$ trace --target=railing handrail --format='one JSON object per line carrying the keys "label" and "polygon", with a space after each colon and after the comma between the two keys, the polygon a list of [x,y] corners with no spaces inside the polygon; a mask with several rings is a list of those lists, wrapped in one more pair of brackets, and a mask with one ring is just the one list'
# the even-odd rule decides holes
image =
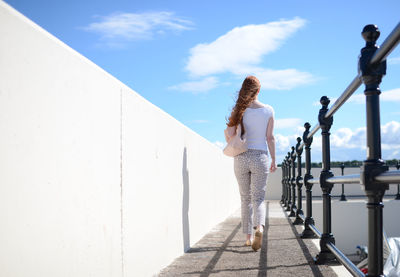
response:
{"label": "railing handrail", "polygon": [[396,184],[400,183],[400,170],[391,170],[393,171],[388,171],[384,172],[379,175],[375,177],[375,181],[381,182],[383,183]]}
{"label": "railing handrail", "polygon": [[[387,57],[394,49],[400,41],[400,22],[397,25],[384,41],[380,47],[375,53],[370,62],[370,64],[378,63],[386,59]],[[357,75],[331,107],[326,114],[325,119],[333,115],[351,96],[361,85],[362,83],[360,79],[360,75],[358,73]],[[319,122],[313,128],[308,135],[307,138],[311,138],[320,128]],[[301,143],[300,148],[304,148],[304,143]]]}
{"label": "railing handrail", "polygon": [[308,225],[309,227],[315,235],[319,238],[323,237],[322,236],[322,233],[318,230],[314,224],[310,224]]}
{"label": "railing handrail", "polygon": [[[329,110],[330,99],[326,96],[321,97],[320,102],[322,106],[318,115],[318,124],[310,130],[311,126],[307,121],[304,125],[303,144],[298,136],[296,147],[292,146],[284,161],[284,167],[282,194],[281,203],[286,207],[286,211],[290,211],[289,217],[296,217],[294,224],[304,223],[304,229],[301,238],[311,238],[316,236],[320,238],[320,251],[314,260],[318,264],[323,264],[336,259],[341,262],[353,276],[361,277],[365,274],[335,246],[335,238],[332,231],[332,217],[331,194],[334,184],[342,183],[342,189],[341,202],[344,197],[344,183],[362,184],[367,198],[368,218],[368,271],[371,276],[383,276],[383,250],[382,246],[383,230],[383,197],[390,184],[400,183],[400,163],[396,165],[397,171],[388,171],[389,167],[382,162],[381,131],[379,100],[380,90],[379,86],[383,77],[386,73],[386,58],[400,42],[400,22],[386,39],[380,48],[375,44],[381,33],[376,25],[367,25],[363,28],[362,35],[367,44],[361,50],[358,65],[358,74]],[[367,158],[360,169],[360,174],[344,175],[344,163],[340,166],[342,170],[342,176],[335,176],[331,170],[331,162],[330,131],[333,121],[333,115],[351,96],[360,86],[363,82],[365,86],[366,110],[366,134]],[[311,175],[311,146],[314,134],[320,129],[322,130],[322,169],[317,179]],[[323,234],[316,228],[312,214],[312,188],[314,184],[319,184],[322,191],[323,219]],[[302,216],[301,203],[301,185],[306,186],[306,202],[307,210],[306,217]],[[301,155],[304,145],[306,158],[305,167],[306,171],[304,177],[301,176]],[[400,184],[398,184],[398,193],[395,199],[400,199]],[[296,184],[298,189],[297,203],[300,207],[296,208]],[[298,171],[297,177],[295,172],[296,158]],[[296,156],[293,150],[296,149]]]}
{"label": "railing handrail", "polygon": [[359,184],[360,182],[360,174],[353,174],[349,175],[337,176],[329,178],[326,180],[328,183],[335,184],[343,183],[348,184]]}
{"label": "railing handrail", "polygon": [[[356,90],[360,87],[362,82],[361,83],[360,77],[361,76],[357,75],[344,91],[341,95],[335,102],[332,106],[328,111],[325,117],[327,117],[331,116],[347,101]],[[318,122],[313,128],[308,135],[307,138],[310,138],[314,136],[316,132],[320,129],[320,126]],[[300,145],[300,149],[304,147],[304,142],[303,141]]]}
{"label": "railing handrail", "polygon": [[[393,170],[389,171],[386,171],[375,177],[375,181],[380,182],[378,183],[392,184],[396,184],[400,183],[400,170]],[[342,184],[340,183],[349,184],[360,184],[360,174],[348,174],[350,175],[337,176],[329,178],[326,180],[328,183],[335,184]],[[319,184],[319,180],[318,178],[314,178],[307,181],[310,183],[313,184]]]}
{"label": "railing handrail", "polygon": [[356,90],[360,87],[362,83],[359,75],[357,75],[341,95],[335,102],[328,111],[325,116],[327,118],[331,116],[347,101]]}
{"label": "railing handrail", "polygon": [[328,243],[327,246],[335,256],[341,263],[341,264],[347,268],[350,273],[354,276],[360,277],[364,277],[365,276],[363,272],[350,260],[333,244],[332,243]]}
{"label": "railing handrail", "polygon": [[378,63],[386,59],[387,57],[394,49],[400,41],[400,21],[397,25],[384,41],[381,45],[380,47],[375,53],[371,59],[370,65],[371,64],[373,64]]}
{"label": "railing handrail", "polygon": [[313,184],[319,184],[319,180],[320,182],[319,178],[315,178],[308,180],[308,183]]}

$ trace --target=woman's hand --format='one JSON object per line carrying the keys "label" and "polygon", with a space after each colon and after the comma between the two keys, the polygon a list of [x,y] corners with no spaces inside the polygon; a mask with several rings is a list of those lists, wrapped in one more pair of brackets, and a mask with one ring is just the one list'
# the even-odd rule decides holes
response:
{"label": "woman's hand", "polygon": [[275,172],[277,168],[276,164],[275,159],[273,159],[271,160],[270,171],[271,173]]}

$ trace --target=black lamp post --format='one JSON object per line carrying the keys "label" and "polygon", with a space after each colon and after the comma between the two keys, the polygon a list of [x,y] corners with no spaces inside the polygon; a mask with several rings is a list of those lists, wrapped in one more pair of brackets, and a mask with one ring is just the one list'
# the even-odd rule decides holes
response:
{"label": "black lamp post", "polygon": [[[344,185],[342,182],[342,191],[340,199],[340,201],[346,201],[346,198],[344,192]],[[344,170],[345,166],[343,162],[340,167],[341,169],[341,173],[343,177],[344,174]]]}

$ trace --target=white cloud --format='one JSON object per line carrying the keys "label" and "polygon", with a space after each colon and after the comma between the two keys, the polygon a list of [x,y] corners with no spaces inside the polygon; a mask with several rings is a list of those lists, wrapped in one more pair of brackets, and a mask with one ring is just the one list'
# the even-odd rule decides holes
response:
{"label": "white cloud", "polygon": [[266,69],[254,67],[255,68],[248,68],[246,73],[241,69],[241,75],[255,75],[260,81],[262,85],[262,89],[287,90],[289,90],[298,86],[303,85],[314,82],[315,79],[312,74],[306,72],[302,72],[296,69],[290,69],[278,70]]}
{"label": "white cloud", "polygon": [[288,152],[291,152],[291,147],[296,145],[297,143],[297,137],[302,137],[302,136],[299,131],[299,133],[298,134],[294,134],[286,136],[279,134],[275,134],[276,148],[276,157],[277,163],[279,163],[284,159]]}
{"label": "white cloud", "polygon": [[391,151],[387,157],[387,159],[399,159],[400,157],[400,147],[398,150],[392,151]]}
{"label": "white cloud", "polygon": [[[366,157],[366,127],[362,127],[354,130],[347,128],[341,128],[335,131],[331,132],[330,140],[331,148],[331,160],[334,161],[357,160],[364,160]],[[391,159],[395,158],[399,159],[400,147],[400,122],[392,121],[381,126],[382,156],[385,159]],[[276,155],[282,159],[286,156],[287,152],[291,150],[290,148],[297,143],[296,139],[301,132],[300,127],[294,134],[286,136],[279,134],[275,134],[276,142]],[[322,140],[320,134],[318,133],[313,137],[313,142],[311,146],[312,150],[312,161],[322,161],[322,156],[321,152],[322,144]]]}
{"label": "white cloud", "polygon": [[286,152],[290,151],[291,147],[296,145],[297,143],[297,137],[302,137],[302,133],[298,132],[297,134],[294,134],[286,136],[280,134],[276,134],[274,135],[276,143],[276,148],[281,151]]}
{"label": "white cloud", "polygon": [[[366,149],[366,127],[363,127],[352,130],[349,128],[341,128],[331,134],[331,146],[337,148],[351,149],[354,148],[362,149]],[[381,136],[382,148],[387,150],[400,148],[400,122],[392,121],[381,126]]]}
{"label": "white cloud", "polygon": [[362,128],[358,128],[354,131],[349,128],[341,128],[336,131],[332,133],[330,138],[331,146],[335,148],[348,149],[357,148],[361,149],[365,149],[366,147],[366,129],[367,128],[363,127]]}
{"label": "white cloud", "polygon": [[[383,91],[380,95],[380,101],[383,102],[400,102],[400,88],[396,88],[396,89],[389,90],[387,91]],[[348,102],[352,103],[361,104],[365,104],[365,96],[362,92],[361,94],[357,94],[353,95],[349,98]]]}
{"label": "white cloud", "polygon": [[284,136],[280,134],[275,134],[276,147],[277,157],[279,154],[284,155],[286,150],[286,152],[290,151],[290,147],[291,147],[290,143],[292,142],[292,136]]}
{"label": "white cloud", "polygon": [[388,64],[389,64],[393,65],[400,64],[400,57],[395,57],[387,59]]}
{"label": "white cloud", "polygon": [[363,94],[355,94],[351,96],[348,100],[349,103],[364,104],[365,104],[365,95]]}
{"label": "white cloud", "polygon": [[237,27],[210,43],[206,43],[198,44],[190,50],[190,56],[186,68],[192,75],[198,76],[202,76],[219,73],[228,72],[235,73],[243,67],[259,64],[263,56],[278,49],[284,40],[300,28],[305,25],[305,20],[298,18],[291,20],[273,22],[257,25],[249,25]]}
{"label": "white cloud", "polygon": [[[400,88],[396,88],[396,89],[389,90],[387,91],[383,91],[380,95],[380,101],[383,102],[400,102]],[[347,101],[349,103],[361,104],[365,104],[365,96],[362,92],[357,94],[353,94]],[[338,98],[331,98],[330,107],[335,103]],[[313,106],[319,106],[321,105],[319,101],[315,101],[314,103],[313,101]]]}
{"label": "white cloud", "polygon": [[276,119],[274,125],[275,129],[295,128],[296,127],[304,125],[302,124],[302,120],[299,118],[286,118],[282,119]]}
{"label": "white cloud", "polygon": [[381,129],[381,134],[382,148],[386,149],[390,149],[399,148],[400,150],[400,122],[392,121],[380,127],[382,128]]}
{"label": "white cloud", "polygon": [[102,39],[107,41],[111,44],[119,44],[121,40],[126,41],[144,39],[149,39],[153,38],[155,34],[162,34],[168,31],[178,32],[191,29],[192,22],[188,20],[177,17],[171,12],[162,11],[160,12],[134,13],[116,13],[106,16],[99,16],[100,18],[99,22],[94,22],[83,28],[84,30],[94,32],[100,34]]}
{"label": "white cloud", "polygon": [[214,145],[215,145],[221,149],[224,149],[226,145],[226,142],[216,141],[215,140]]}
{"label": "white cloud", "polygon": [[196,93],[203,93],[213,89],[218,86],[218,79],[214,77],[208,77],[198,81],[194,81],[186,82],[176,85],[170,87],[167,89],[182,91]]}
{"label": "white cloud", "polygon": [[308,84],[314,81],[314,77],[309,72],[302,72],[296,69],[288,69],[276,70],[265,68],[259,66],[265,55],[269,54],[277,50],[284,42],[291,35],[305,25],[306,21],[297,17],[291,20],[284,20],[256,25],[248,25],[235,28],[210,43],[201,43],[192,48],[185,68],[192,77],[202,77],[217,74],[228,73],[233,74],[241,78],[252,73],[260,79],[263,89],[288,90],[300,85]]}
{"label": "white cloud", "polygon": [[398,89],[394,89],[383,92],[380,96],[380,100],[382,101],[395,102],[400,102],[400,88],[396,88]]}

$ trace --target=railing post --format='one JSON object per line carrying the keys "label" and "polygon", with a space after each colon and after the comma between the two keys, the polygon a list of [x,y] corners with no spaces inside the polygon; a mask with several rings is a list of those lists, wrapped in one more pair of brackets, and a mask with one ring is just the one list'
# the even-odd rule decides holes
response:
{"label": "railing post", "polygon": [[282,177],[281,182],[282,186],[282,190],[281,199],[280,201],[281,205],[284,204],[284,178],[285,176],[284,169],[285,171],[284,166],[284,162],[282,161],[281,165]]}
{"label": "railing post", "polygon": [[[340,201],[347,201],[346,198],[345,194],[344,193],[344,185],[342,182],[342,191],[340,199]],[[345,166],[343,162],[340,167],[341,169],[341,173],[343,177],[344,174],[344,170]]]}
{"label": "railing post", "polygon": [[305,129],[303,135],[303,139],[305,150],[305,166],[304,185],[306,188],[306,217],[304,223],[304,229],[301,235],[301,238],[315,238],[316,236],[312,230],[310,229],[309,225],[313,225],[315,224],[314,220],[312,216],[312,190],[313,184],[308,182],[308,181],[314,177],[311,174],[311,145],[314,137],[308,138],[309,130],[311,126],[307,121],[304,125]]}
{"label": "railing post", "polygon": [[291,193],[291,157],[290,152],[288,152],[287,159],[287,166],[288,164],[287,171],[287,188],[288,200],[287,204],[286,211],[290,211],[291,209],[292,202]]}
{"label": "railing post", "polygon": [[322,193],[323,207],[323,232],[321,236],[320,243],[320,252],[317,256],[315,262],[318,264],[323,264],[330,261],[334,261],[335,257],[331,251],[327,248],[327,244],[330,243],[335,244],[335,240],[332,233],[331,218],[331,191],[334,185],[329,183],[326,180],[331,177],[333,177],[333,173],[330,170],[330,133],[329,131],[332,125],[333,121],[333,117],[324,118],[328,110],[328,106],[330,102],[329,97],[323,96],[320,100],[322,107],[319,112],[318,120],[321,127],[322,141],[322,170],[320,174],[320,184],[323,194]]}
{"label": "railing post", "polygon": [[283,206],[286,207],[287,205],[288,198],[287,197],[286,181],[287,177],[287,165],[286,156],[285,159],[284,159],[282,164],[283,164],[284,177],[283,178],[283,189],[284,199]]}
{"label": "railing post", "polygon": [[299,136],[297,139],[297,143],[295,149],[296,149],[297,161],[297,175],[296,179],[297,191],[297,203],[296,218],[293,224],[303,224],[303,219],[299,216],[303,215],[302,206],[302,185],[303,185],[301,181],[303,180],[302,175],[301,168],[301,164],[302,160],[301,159],[301,155],[303,151],[303,148],[300,148],[300,145],[301,139]]}
{"label": "railing post", "polygon": [[[400,184],[397,184],[397,193],[395,199],[396,200],[400,200]],[[400,161],[397,161],[396,168],[398,171],[400,168]]]}
{"label": "railing post", "polygon": [[383,276],[383,205],[382,200],[386,190],[389,188],[389,185],[375,182],[374,178],[378,175],[388,170],[381,158],[381,144],[379,94],[381,93],[379,86],[383,75],[386,73],[386,61],[376,64],[371,65],[370,62],[375,52],[378,48],[375,43],[379,37],[380,33],[376,25],[366,25],[361,33],[367,45],[361,51],[361,55],[359,61],[359,69],[361,73],[362,80],[365,85],[366,107],[367,158],[361,168],[361,183],[364,187],[365,192],[368,199],[367,205],[368,211],[368,272],[367,276]]}
{"label": "railing post", "polygon": [[292,205],[291,205],[289,217],[295,217],[295,209],[297,209],[296,204],[296,188],[295,167],[295,163],[296,157],[295,152],[295,148],[292,146],[291,148],[292,150],[290,154],[291,166],[291,177],[293,177],[289,180],[292,188]]}
{"label": "railing post", "polygon": [[289,165],[288,156],[286,156],[285,159],[285,192],[286,198],[285,205],[286,209],[290,204],[289,183],[288,185],[289,173]]}

